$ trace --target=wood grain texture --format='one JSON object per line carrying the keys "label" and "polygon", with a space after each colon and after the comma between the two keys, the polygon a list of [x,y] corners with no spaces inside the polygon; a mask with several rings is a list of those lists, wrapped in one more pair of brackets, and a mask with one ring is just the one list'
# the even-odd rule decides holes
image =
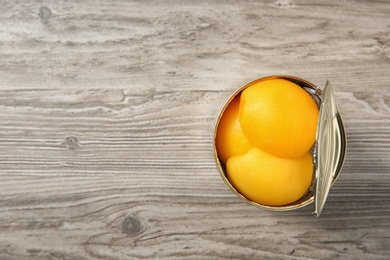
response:
{"label": "wood grain texture", "polygon": [[[390,1],[240,1],[92,1],[3,1],[0,7],[0,259],[388,259],[390,252],[390,21]],[[311,216],[312,206],[289,212],[273,212],[257,209],[243,202],[232,193],[220,178],[213,159],[212,135],[215,120],[220,109],[229,96],[242,85],[256,78],[276,74],[287,74],[302,77],[322,87],[328,78],[335,88],[338,107],[344,120],[348,137],[347,156],[342,173],[331,191],[322,216],[318,219]]]}

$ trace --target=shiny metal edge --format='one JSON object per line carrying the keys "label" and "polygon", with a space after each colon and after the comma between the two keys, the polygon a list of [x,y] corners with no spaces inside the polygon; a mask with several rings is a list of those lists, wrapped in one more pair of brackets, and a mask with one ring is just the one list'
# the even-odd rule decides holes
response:
{"label": "shiny metal edge", "polygon": [[317,135],[316,140],[315,159],[316,183],[315,187],[314,208],[313,214],[318,217],[320,216],[325,204],[330,189],[332,185],[332,181],[335,175],[336,168],[340,157],[342,147],[340,147],[339,134],[337,118],[337,110],[334,98],[334,92],[331,84],[328,80],[322,94],[322,101],[320,107],[320,112],[318,122]]}

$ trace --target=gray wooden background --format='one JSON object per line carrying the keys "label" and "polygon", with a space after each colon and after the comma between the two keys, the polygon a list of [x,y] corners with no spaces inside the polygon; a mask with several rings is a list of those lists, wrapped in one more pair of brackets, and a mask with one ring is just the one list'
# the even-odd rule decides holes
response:
{"label": "gray wooden background", "polygon": [[[96,0],[76,1],[0,0],[0,259],[390,259],[390,1],[253,1],[178,1],[102,1]],[[332,189],[322,216],[318,218],[312,217],[312,206],[289,212],[271,212],[255,208],[238,199],[222,181],[214,163],[212,137],[215,120],[220,109],[229,96],[242,85],[257,78],[277,74],[298,76],[322,87],[328,78],[334,86],[339,110],[344,119],[348,136],[347,157],[340,177]]]}

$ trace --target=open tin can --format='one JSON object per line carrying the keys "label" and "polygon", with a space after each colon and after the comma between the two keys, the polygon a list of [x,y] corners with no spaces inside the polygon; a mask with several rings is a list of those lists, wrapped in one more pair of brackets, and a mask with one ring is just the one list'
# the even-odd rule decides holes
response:
{"label": "open tin can", "polygon": [[[346,137],[345,130],[342,119],[336,107],[334,97],[333,88],[328,80],[323,90],[317,87],[313,84],[300,78],[289,76],[270,76],[255,80],[245,85],[236,91],[228,100],[223,107],[217,118],[214,131],[214,155],[218,170],[222,178],[229,188],[239,197],[246,202],[259,208],[275,211],[284,211],[297,209],[310,204],[314,202],[314,207],[313,214],[318,217],[321,213],[327,198],[330,188],[335,182],[340,173],[345,158],[346,150]],[[310,151],[312,156],[314,165],[311,184],[305,194],[300,199],[286,205],[274,206],[260,204],[247,198],[236,189],[229,180],[226,170],[226,165],[220,160],[216,146],[217,128],[224,112],[234,98],[242,93],[242,91],[252,85],[262,81],[275,78],[287,80],[298,85],[306,91],[315,101],[319,109],[319,113],[315,143]]]}

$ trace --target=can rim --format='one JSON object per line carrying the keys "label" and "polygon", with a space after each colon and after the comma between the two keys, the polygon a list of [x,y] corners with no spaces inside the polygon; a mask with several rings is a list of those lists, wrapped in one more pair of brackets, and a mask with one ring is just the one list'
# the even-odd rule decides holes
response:
{"label": "can rim", "polygon": [[[242,92],[246,88],[258,82],[275,78],[282,78],[296,83],[309,93],[315,100],[318,106],[320,106],[322,90],[313,84],[301,78],[287,75],[274,75],[259,78],[247,83],[235,91],[222,106],[214,123],[213,146],[215,162],[221,177],[225,183],[235,195],[247,203],[258,208],[274,211],[288,211],[304,207],[314,202],[315,190],[316,172],[314,166],[313,173],[313,179],[309,189],[301,198],[296,201],[286,205],[276,206],[264,205],[249,199],[236,190],[236,188],[232,185],[227,177],[224,164],[219,160],[216,144],[217,129],[222,116],[224,112],[234,98]],[[341,145],[342,147],[338,162],[335,166],[335,171],[331,183],[332,186],[337,179],[341,171],[345,159],[346,141],[346,135],[343,121],[339,112],[336,109],[337,126],[338,124],[337,130],[340,137]],[[315,145],[314,143],[313,150]]]}

